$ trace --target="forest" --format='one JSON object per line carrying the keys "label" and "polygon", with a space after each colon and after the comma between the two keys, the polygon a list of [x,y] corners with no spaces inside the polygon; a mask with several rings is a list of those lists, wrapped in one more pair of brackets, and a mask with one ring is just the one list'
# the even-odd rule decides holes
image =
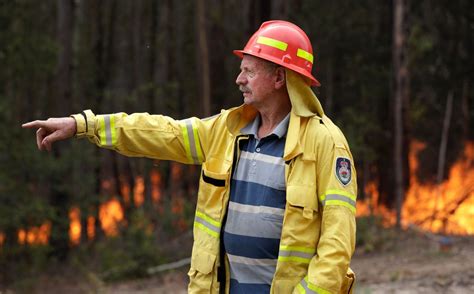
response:
{"label": "forest", "polygon": [[[143,158],[129,158],[94,146],[86,140],[76,139],[57,143],[51,152],[38,152],[33,131],[22,129],[21,124],[31,120],[66,116],[90,109],[98,114],[147,112],[182,119],[194,116],[204,118],[242,103],[242,96],[235,81],[241,60],[232,54],[232,50],[241,49],[264,20],[279,19],[294,22],[306,32],[312,43],[315,59],[312,73],[323,85],[313,88],[327,114],[345,133],[355,160],[358,188],[357,200],[359,265],[380,260],[363,259],[365,254],[392,250],[387,244],[412,236],[430,244],[447,239],[451,249],[439,258],[464,263],[458,253],[473,244],[474,222],[474,2],[466,0],[395,0],[389,1],[251,0],[136,0],[58,0],[54,1],[0,0],[0,291],[36,292],[59,289],[65,290],[82,280],[88,286],[76,287],[85,293],[102,289],[115,292],[106,285],[150,277],[158,265],[189,258],[198,184],[201,167]],[[474,290],[472,279],[454,281],[446,287],[467,283],[464,289]],[[186,283],[173,275],[170,283]],[[473,270],[473,261],[462,270]],[[177,272],[186,274],[186,265]],[[459,251],[452,249],[459,244],[463,249]]]}

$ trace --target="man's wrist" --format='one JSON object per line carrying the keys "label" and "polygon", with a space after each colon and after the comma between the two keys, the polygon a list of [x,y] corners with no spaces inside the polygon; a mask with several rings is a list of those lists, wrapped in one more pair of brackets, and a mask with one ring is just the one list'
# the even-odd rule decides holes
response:
{"label": "man's wrist", "polygon": [[81,138],[87,135],[87,127],[86,129],[87,122],[86,117],[81,114],[73,114],[75,115],[71,115],[71,116],[75,121],[76,128],[74,137],[75,136],[77,138]]}

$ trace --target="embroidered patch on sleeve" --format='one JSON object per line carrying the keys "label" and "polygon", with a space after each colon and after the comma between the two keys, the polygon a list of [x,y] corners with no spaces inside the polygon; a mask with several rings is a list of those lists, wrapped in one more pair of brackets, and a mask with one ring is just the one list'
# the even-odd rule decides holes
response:
{"label": "embroidered patch on sleeve", "polygon": [[336,175],[341,184],[345,186],[345,185],[349,184],[352,178],[351,165],[351,163],[349,159],[344,157],[337,157],[336,161],[335,170]]}

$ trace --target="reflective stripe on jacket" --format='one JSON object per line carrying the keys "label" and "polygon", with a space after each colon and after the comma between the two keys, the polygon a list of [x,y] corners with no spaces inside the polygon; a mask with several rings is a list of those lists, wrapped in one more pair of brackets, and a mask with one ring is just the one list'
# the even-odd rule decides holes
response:
{"label": "reflective stripe on jacket", "polygon": [[[287,70],[287,86],[293,108],[291,113],[284,153],[287,201],[283,223],[278,260],[270,293],[352,293],[355,276],[348,266],[355,246],[355,203],[357,192],[356,175],[352,157],[347,142],[342,133],[323,112],[319,102],[310,89],[299,76]],[[98,146],[111,149],[128,156],[141,156],[158,159],[169,160],[190,164],[202,164],[194,226],[194,241],[191,259],[189,293],[219,293],[218,268],[222,265],[226,270],[226,294],[228,290],[230,274],[227,260],[220,260],[220,237],[229,199],[231,171],[239,152],[238,141],[243,138],[239,131],[252,120],[257,113],[252,107],[244,105],[239,107],[222,111],[219,115],[206,119],[191,118],[179,121],[165,116],[142,113],[129,115],[122,113],[107,115],[95,115],[89,110],[73,116],[77,122],[77,137],[86,137]],[[351,164],[344,166],[346,173],[341,173],[341,161]]]}

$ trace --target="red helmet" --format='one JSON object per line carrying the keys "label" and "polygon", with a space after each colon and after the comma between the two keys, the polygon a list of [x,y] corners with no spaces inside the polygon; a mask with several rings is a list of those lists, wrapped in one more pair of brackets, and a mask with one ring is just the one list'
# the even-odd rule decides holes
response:
{"label": "red helmet", "polygon": [[320,86],[319,81],[314,78],[311,73],[313,62],[313,53],[311,44],[309,39],[303,30],[294,24],[286,21],[275,20],[265,22],[261,25],[258,31],[254,33],[247,43],[243,50],[234,50],[233,53],[242,58],[244,54],[252,55],[269,61],[275,63],[292,70],[310,79],[313,86]]}

